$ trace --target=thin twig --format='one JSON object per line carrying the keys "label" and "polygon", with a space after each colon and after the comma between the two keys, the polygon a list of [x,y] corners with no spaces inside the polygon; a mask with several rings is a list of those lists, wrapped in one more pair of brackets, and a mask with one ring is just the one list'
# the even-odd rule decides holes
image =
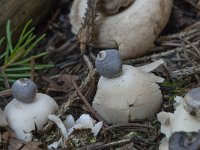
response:
{"label": "thin twig", "polygon": [[183,38],[179,38],[182,40],[193,48],[197,54],[200,60],[200,51],[194,44],[187,40]]}
{"label": "thin twig", "polygon": [[75,81],[72,79],[72,83],[76,90],[81,99],[87,107],[87,108],[99,121],[103,121],[104,126],[107,127],[108,127],[108,125],[105,120],[103,120],[101,116],[97,113],[95,111],[91,106],[84,96],[80,91],[80,90],[77,85]]}
{"label": "thin twig", "polygon": [[8,89],[0,92],[0,97],[7,96],[11,96],[12,94],[11,93],[11,89]]}
{"label": "thin twig", "polygon": [[200,12],[200,7],[190,0],[185,0],[185,1],[195,8],[199,10]]}
{"label": "thin twig", "polygon": [[[122,140],[116,141],[101,145],[99,145],[94,147],[90,147],[90,150],[97,150],[101,149],[110,148],[114,146],[115,146],[128,143],[132,141],[131,139],[124,139]],[[81,150],[83,150],[82,148]]]}
{"label": "thin twig", "polygon": [[10,87],[7,76],[3,68],[0,67],[0,73],[2,76],[4,80],[4,82],[6,89],[10,89]]}
{"label": "thin twig", "polygon": [[191,75],[196,73],[200,73],[200,65],[198,65],[196,66],[188,67],[181,69],[173,71],[171,75],[173,77],[171,78],[178,79]]}
{"label": "thin twig", "polygon": [[[131,142],[133,140],[131,139],[123,139],[121,140],[112,142],[104,144],[103,142],[98,142],[94,144],[88,145],[77,149],[80,150],[98,150],[111,148],[111,147],[123,145]],[[133,148],[133,150],[136,150],[134,147]],[[132,145],[133,146],[133,142]]]}
{"label": "thin twig", "polygon": [[48,29],[51,24],[52,24],[59,14],[61,10],[60,8],[56,10],[52,17],[50,21],[48,21],[48,25],[43,29],[42,33],[45,33]]}
{"label": "thin twig", "polygon": [[160,37],[157,41],[158,43],[162,43],[162,41],[172,40],[173,39],[177,39],[177,37],[182,37],[182,38],[186,37],[190,37],[192,35],[197,32],[199,32],[199,30],[195,29],[193,29],[191,30],[178,32],[178,33],[170,35]]}
{"label": "thin twig", "polygon": [[[77,40],[77,37],[75,36],[70,39],[65,43],[58,48],[54,50],[57,52],[66,51],[66,49],[67,49],[67,53],[70,53],[68,51],[70,50],[66,48],[70,47],[72,44],[78,46],[76,45],[79,43],[75,40]],[[73,50],[72,48],[70,52]],[[75,44],[73,44],[73,43],[74,43]]]}
{"label": "thin twig", "polygon": [[[56,113],[56,114],[58,117],[62,117],[67,111],[74,101],[78,99],[78,96],[76,91],[71,95],[70,95],[68,99],[67,98],[66,102],[63,103],[61,107]],[[96,73],[96,72],[97,71],[93,70],[89,72],[87,76],[84,80],[84,82],[83,80],[80,87],[79,87],[81,91],[84,91],[89,85],[92,81],[93,79],[94,81],[94,77]],[[46,132],[50,131],[53,126],[53,123],[52,122],[48,122],[48,123],[43,129],[44,132]]]}
{"label": "thin twig", "polygon": [[155,130],[156,129],[152,126],[144,124],[134,123],[118,123],[120,124],[115,124],[110,126],[105,129],[108,130],[119,127],[139,127],[153,129]]}
{"label": "thin twig", "polygon": [[125,64],[131,64],[135,63],[144,62],[150,60],[160,59],[162,57],[167,56],[173,53],[178,52],[180,52],[184,49],[180,48],[178,48],[164,52],[156,54],[153,54],[149,56],[145,56],[140,58],[132,59],[124,61]]}
{"label": "thin twig", "polygon": [[35,69],[35,60],[34,56],[31,56],[31,75],[30,79],[33,81],[34,81]]}
{"label": "thin twig", "polygon": [[94,70],[94,68],[88,56],[84,55],[83,56],[84,60],[86,63],[90,71]]}

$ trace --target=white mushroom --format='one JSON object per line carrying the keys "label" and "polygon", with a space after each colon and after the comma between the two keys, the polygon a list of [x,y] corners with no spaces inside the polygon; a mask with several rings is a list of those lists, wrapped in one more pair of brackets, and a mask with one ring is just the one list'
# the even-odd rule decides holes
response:
{"label": "white mushroom", "polygon": [[118,13],[120,13],[118,12],[122,9],[125,9],[127,7],[131,4],[132,4],[134,0],[108,0],[110,1],[106,0],[100,0],[99,3],[98,8],[99,10],[102,14],[111,15]]}
{"label": "white mushroom", "polygon": [[184,131],[185,132],[198,132],[200,129],[200,121],[199,117],[200,107],[200,99],[199,95],[200,91],[200,88],[195,88],[188,92],[184,98],[185,99],[180,100],[180,97],[176,97],[175,100],[178,99],[178,104],[175,109],[174,113],[162,112],[161,112],[157,115],[158,119],[158,120],[161,124],[161,132],[165,134],[167,139],[168,140],[174,132]]}
{"label": "white mushroom", "polygon": [[[35,91],[36,91],[37,87],[34,82],[33,82],[29,79],[24,78],[26,79],[20,79],[15,82],[12,87],[12,92],[13,96],[18,95],[17,98],[19,99],[14,98],[5,108],[4,112],[8,122],[10,128],[15,131],[17,138],[18,138],[26,142],[30,142],[32,139],[32,135],[31,131],[35,130],[35,125],[40,130],[47,121],[48,119],[48,115],[55,112],[58,108],[58,106],[56,102],[52,98],[45,94],[38,93],[36,94]],[[28,91],[28,89],[36,89],[34,90],[30,90],[33,92]],[[30,94],[30,99],[28,98],[28,94]]]}
{"label": "white mushroom", "polygon": [[[163,79],[154,75],[150,73],[145,72],[139,69],[129,65],[123,65],[121,73],[118,72],[119,76],[108,76],[111,78],[104,77],[103,73],[99,80],[97,90],[95,97],[93,101],[93,107],[103,118],[103,119],[109,123],[114,123],[127,122],[135,120],[142,120],[154,116],[160,107],[162,100],[162,96],[159,87],[156,83],[163,82]],[[102,60],[98,60],[98,55],[96,61],[102,62],[112,67],[116,64],[119,64],[123,62],[115,62],[117,61],[121,61],[116,54],[117,57],[112,57],[112,59],[105,58],[105,60],[111,61],[106,63]],[[114,55],[106,55],[106,57],[110,57]],[[152,69],[156,66],[154,62]],[[100,69],[104,70],[104,68],[99,67],[99,71]],[[143,67],[144,70],[147,67]],[[108,51],[103,51],[106,53]],[[160,64],[160,60],[158,63]],[[110,64],[113,63],[113,65]],[[104,67],[104,65],[101,66]],[[119,51],[114,51],[117,52]]]}
{"label": "white mushroom", "polygon": [[[97,48],[118,48],[123,58],[123,59],[132,58],[140,56],[147,52],[154,44],[155,39],[160,33],[163,29],[168,21],[170,14],[173,0],[135,0],[134,2],[127,0],[124,3],[126,8],[122,11],[118,11],[118,6],[119,8],[123,7],[121,0],[116,0],[114,1],[109,1],[105,3],[100,3],[104,9],[105,13],[101,11],[99,12],[95,22],[91,45]],[[70,16],[70,21],[72,25],[72,29],[73,33],[77,34],[82,25],[84,21],[84,17],[86,10],[87,6],[87,0],[74,0],[73,4],[71,8]],[[105,15],[109,12],[115,15]]]}

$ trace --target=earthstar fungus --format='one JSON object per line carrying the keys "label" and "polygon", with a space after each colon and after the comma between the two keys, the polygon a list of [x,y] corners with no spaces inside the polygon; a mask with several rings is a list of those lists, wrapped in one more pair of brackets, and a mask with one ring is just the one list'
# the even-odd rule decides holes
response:
{"label": "earthstar fungus", "polygon": [[[162,100],[162,96],[159,87],[156,83],[164,82],[162,81],[165,80],[148,72],[152,70],[149,70],[145,73],[146,67],[142,67],[141,69],[128,65],[123,65],[116,73],[112,73],[115,71],[108,71],[110,70],[114,70],[116,64],[122,64],[121,58],[120,60],[118,55],[115,54],[120,52],[116,50],[104,50],[106,63],[103,61],[99,61],[96,63],[96,67],[101,76],[99,80],[96,94],[94,98],[92,107],[100,114],[103,119],[109,123],[116,123],[127,122],[137,120],[142,120],[154,116],[160,107]],[[154,66],[149,68],[154,69],[158,66],[164,62],[160,59],[159,61],[152,63]],[[118,74],[118,76],[114,75]]]}
{"label": "earthstar fungus", "polygon": [[14,98],[11,102],[7,104],[4,110],[5,115],[8,122],[9,127],[16,133],[17,138],[22,140],[26,142],[28,142],[32,141],[32,139],[33,135],[32,135],[31,131],[35,130],[35,125],[40,130],[47,121],[48,119],[48,115],[55,112],[58,108],[58,106],[54,99],[49,96],[45,94],[37,93],[37,87],[35,83],[29,79],[25,78],[17,80],[13,85],[12,88],[12,93],[14,97]]}

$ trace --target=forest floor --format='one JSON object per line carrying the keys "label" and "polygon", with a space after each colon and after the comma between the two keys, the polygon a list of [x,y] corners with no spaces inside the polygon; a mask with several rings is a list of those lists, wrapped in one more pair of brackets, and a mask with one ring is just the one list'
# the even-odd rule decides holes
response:
{"label": "forest floor", "polygon": [[[82,113],[88,113],[97,121],[94,113],[90,112],[84,101],[85,99],[91,104],[96,91],[96,88],[99,77],[94,68],[95,57],[99,50],[88,47],[84,55],[80,53],[80,46],[76,37],[71,32],[71,26],[69,22],[69,16],[70,7],[72,2],[67,0],[59,2],[45,24],[38,28],[38,32],[47,34],[45,40],[41,43],[37,49],[48,51],[49,55],[43,60],[47,63],[53,62],[54,67],[50,69],[42,71],[35,77],[35,81],[38,85],[40,91],[46,93],[55,99],[61,108],[57,113],[62,118],[67,114],[71,114],[77,119]],[[129,64],[135,66],[141,66],[162,58],[167,63],[161,66],[153,72],[153,73],[166,79],[160,86],[163,96],[163,104],[159,111],[174,112],[173,104],[175,96],[183,96],[191,89],[200,85],[200,36],[200,3],[198,6],[198,0],[174,0],[173,10],[168,24],[155,43],[155,47],[150,50],[145,56],[139,58],[126,60],[123,64]],[[102,130],[95,140],[84,140],[76,145],[81,149],[133,149],[133,147],[137,150],[149,150],[158,149],[159,143],[164,136],[160,131],[160,124],[155,117],[149,120],[124,124],[110,125]],[[59,139],[61,135],[58,129],[52,123],[48,123],[42,131],[35,131],[34,135],[38,142],[33,142],[26,144],[13,138],[11,134],[5,129],[1,129],[1,148],[22,149],[39,148],[44,148],[50,143]],[[10,99],[10,96],[4,94],[4,99]],[[76,136],[83,134],[80,130]],[[85,134],[84,136],[75,138],[84,138]]]}

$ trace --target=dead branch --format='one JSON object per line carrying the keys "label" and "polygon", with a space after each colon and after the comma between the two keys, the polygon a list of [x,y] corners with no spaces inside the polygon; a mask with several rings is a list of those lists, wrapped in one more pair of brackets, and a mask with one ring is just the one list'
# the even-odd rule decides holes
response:
{"label": "dead branch", "polygon": [[78,94],[84,103],[87,107],[87,108],[99,121],[103,121],[103,123],[105,127],[108,127],[108,125],[105,120],[103,120],[103,118],[97,113],[95,111],[91,106],[89,103],[80,91],[80,90],[77,85],[75,81],[73,79],[72,81],[73,85],[75,88]]}
{"label": "dead branch", "polygon": [[196,66],[189,67],[173,71],[172,70],[171,77],[175,79],[180,79],[188,76],[193,75],[197,73],[200,73],[200,65],[196,65]]}
{"label": "dead branch", "polygon": [[[64,102],[60,108],[56,113],[56,114],[58,117],[62,117],[69,109],[72,104],[75,100],[79,99],[79,97],[76,91],[71,95],[70,95],[68,99],[67,98],[66,102]],[[92,82],[95,78],[96,72],[95,70],[90,70],[90,71],[87,76],[82,82],[79,88],[82,94],[83,93],[84,93],[87,88]],[[48,133],[46,132],[50,131],[53,126],[53,123],[49,121],[47,125],[45,127],[44,125],[43,132]]]}

